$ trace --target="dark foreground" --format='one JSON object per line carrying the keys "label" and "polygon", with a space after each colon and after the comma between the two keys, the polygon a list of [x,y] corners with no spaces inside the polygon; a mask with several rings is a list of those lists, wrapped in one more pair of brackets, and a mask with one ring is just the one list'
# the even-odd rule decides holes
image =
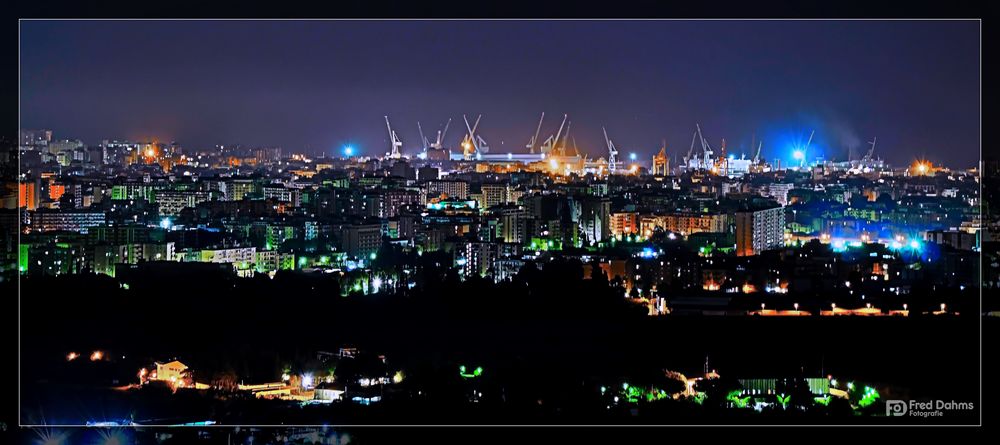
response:
{"label": "dark foreground", "polygon": [[[513,306],[494,299],[467,305],[477,294],[457,292],[443,297],[402,298],[379,295],[346,298],[310,290],[309,282],[290,282],[298,287],[266,288],[266,281],[254,292],[226,293],[227,283],[191,281],[183,286],[191,293],[172,293],[173,282],[124,292],[112,281],[56,281],[56,285],[27,283],[22,301],[21,422],[28,424],[74,424],[128,419],[146,426],[211,421],[221,425],[549,424],[897,424],[901,423],[976,424],[980,418],[980,316],[967,312],[959,316],[873,317],[648,317],[632,310],[592,304],[588,312],[570,309],[587,295],[553,293],[549,306]],[[306,407],[296,402],[259,400],[211,391],[116,390],[111,387],[135,383],[138,368],[175,357],[192,367],[197,381],[207,382],[226,372],[246,383],[275,382],[285,368],[300,369],[313,365],[319,351],[336,351],[346,345],[385,356],[387,368],[404,371],[407,380],[382,392],[382,401],[365,406],[348,402]],[[702,404],[683,399],[612,403],[599,387],[615,388],[624,382],[660,384],[665,369],[692,377],[703,373],[706,362],[726,382],[755,378],[832,378],[877,387],[883,397],[865,411],[833,403],[826,407],[804,402],[798,409],[733,409],[723,392],[710,395]],[[885,417],[885,399],[975,402],[974,410],[948,412],[940,418]],[[68,366],[66,352],[104,350],[115,359],[105,367]],[[483,367],[483,377],[471,381],[457,378],[461,364]],[[72,290],[86,289],[91,299],[78,298]]]}

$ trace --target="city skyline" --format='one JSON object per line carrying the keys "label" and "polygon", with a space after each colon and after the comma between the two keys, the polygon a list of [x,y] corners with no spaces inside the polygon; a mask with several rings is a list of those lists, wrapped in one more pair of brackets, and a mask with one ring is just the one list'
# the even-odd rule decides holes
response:
{"label": "city skyline", "polygon": [[541,134],[555,133],[563,113],[569,114],[580,150],[595,158],[606,155],[601,128],[606,127],[619,149],[648,159],[666,139],[668,155],[677,159],[686,154],[696,122],[715,147],[726,137],[731,154],[752,156],[751,139],[763,142],[763,157],[791,161],[791,149],[815,131],[812,153],[834,161],[863,155],[872,137],[879,137],[878,155],[899,166],[919,158],[956,168],[974,166],[979,154],[979,118],[978,21],[633,21],[556,21],[288,21],[266,22],[222,21],[24,21],[21,29],[21,128],[52,128],[60,136],[95,144],[104,139],[159,139],[198,149],[215,145],[280,146],[289,151],[336,156],[348,145],[360,155],[378,156],[390,148],[382,116],[388,115],[411,157],[421,148],[417,121],[430,139],[449,117],[453,119],[447,143],[454,148],[464,132],[461,115],[484,115],[480,130],[496,153],[523,152],[543,110],[547,118]]}
{"label": "city skyline", "polygon": [[17,296],[17,424],[37,443],[100,442],[137,443],[344,443],[343,427],[406,425],[885,425],[977,425],[982,419],[982,328],[1000,318],[998,240],[997,159],[981,159],[979,20],[27,20],[19,23],[19,139],[0,165],[10,175],[2,208],[0,284]]}

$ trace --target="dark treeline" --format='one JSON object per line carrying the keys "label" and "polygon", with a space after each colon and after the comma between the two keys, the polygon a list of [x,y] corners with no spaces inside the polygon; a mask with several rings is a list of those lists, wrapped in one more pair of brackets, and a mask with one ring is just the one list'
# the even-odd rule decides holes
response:
{"label": "dark treeline", "polygon": [[[944,375],[976,375],[977,317],[916,318],[798,317],[791,319],[744,317],[647,317],[646,308],[625,301],[620,283],[599,273],[585,278],[583,263],[566,259],[525,267],[511,280],[495,284],[486,279],[461,279],[445,255],[426,254],[416,259],[407,281],[376,295],[344,290],[353,276],[336,273],[280,272],[273,277],[236,278],[222,268],[175,264],[117,276],[83,275],[22,279],[23,361],[27,400],[33,400],[31,384],[67,378],[65,353],[104,350],[122,358],[121,383],[129,383],[139,367],[176,357],[193,367],[197,381],[212,382],[229,375],[247,383],[275,381],[283,369],[306,369],[316,363],[316,353],[350,346],[386,355],[389,369],[405,369],[408,384],[439,388],[454,387],[440,376],[454,376],[458,365],[483,366],[509,410],[516,405],[545,418],[556,405],[535,406],[535,400],[560,400],[560,415],[604,382],[651,379],[667,368],[696,376],[708,358],[711,367],[730,378],[838,375],[913,388],[914,392],[953,399],[977,393],[976,378],[955,380]],[[376,264],[376,270],[401,273],[390,254]]]}

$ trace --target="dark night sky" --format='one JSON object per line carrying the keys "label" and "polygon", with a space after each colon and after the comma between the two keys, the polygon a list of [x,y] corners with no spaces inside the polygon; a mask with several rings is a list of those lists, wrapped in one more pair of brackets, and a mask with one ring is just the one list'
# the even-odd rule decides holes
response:
{"label": "dark night sky", "polygon": [[225,21],[25,21],[21,23],[21,115],[23,128],[52,128],[58,138],[78,138],[90,143],[117,138],[175,140],[184,146],[202,148],[217,144],[281,145],[285,150],[336,153],[348,142],[365,154],[381,154],[389,149],[383,115],[388,114],[410,154],[419,150],[418,119],[428,135],[452,116],[448,142],[453,147],[464,132],[461,114],[484,114],[480,132],[496,152],[523,151],[542,111],[547,112],[543,135],[555,132],[563,113],[570,113],[573,133],[582,151],[604,155],[603,124],[620,150],[650,157],[665,137],[672,156],[687,153],[696,121],[715,147],[725,137],[731,152],[748,151],[752,133],[763,139],[765,157],[790,159],[790,145],[817,131],[809,157],[820,152],[832,159],[843,159],[851,145],[858,154],[877,135],[879,155],[898,165],[922,157],[956,167],[973,166],[979,156],[979,23],[975,21]]}

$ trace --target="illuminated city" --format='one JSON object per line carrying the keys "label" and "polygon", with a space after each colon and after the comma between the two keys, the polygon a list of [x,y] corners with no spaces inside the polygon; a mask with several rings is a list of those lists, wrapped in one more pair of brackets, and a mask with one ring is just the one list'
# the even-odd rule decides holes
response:
{"label": "illuminated city", "polygon": [[[999,286],[990,230],[1000,219],[984,209],[983,195],[998,193],[981,178],[998,163],[979,160],[980,146],[938,143],[979,126],[914,128],[905,107],[894,107],[898,115],[865,122],[823,114],[814,101],[783,96],[789,107],[817,107],[807,120],[796,111],[677,106],[665,131],[635,95],[635,111],[602,108],[589,101],[540,102],[510,91],[520,106],[490,104],[504,92],[454,98],[438,87],[417,106],[376,95],[339,124],[281,109],[313,106],[291,83],[300,74],[275,75],[271,99],[254,102],[231,95],[268,76],[231,78],[217,95],[203,85],[180,114],[159,92],[128,99],[107,92],[107,106],[150,110],[136,118],[72,115],[34,102],[83,81],[67,75],[44,77],[32,60],[65,55],[63,26],[106,38],[134,24],[26,22],[21,38],[37,53],[22,61],[26,106],[18,141],[17,202],[4,206],[17,224],[15,274],[21,299],[21,424],[104,427],[264,425],[641,424],[798,424],[977,423],[979,317],[994,318],[996,307],[980,300]],[[893,32],[929,33],[950,39],[952,76],[978,80],[978,22],[923,23]],[[913,398],[976,403],[939,420],[886,417],[893,400]],[[556,24],[486,23],[474,35],[492,39],[509,28],[532,34],[542,25],[598,34],[615,23]],[[185,46],[145,36],[123,49],[86,47],[92,58],[145,51],[166,53]],[[282,430],[265,443],[335,443],[337,432],[304,428]],[[295,22],[277,22],[265,30],[283,44],[305,38]],[[110,428],[104,443],[138,441],[142,430]],[[381,81],[402,75],[371,71],[381,64],[360,58],[354,68]],[[978,119],[978,103],[973,99],[941,112]],[[221,71],[250,66],[234,48]],[[61,443],[68,430],[39,431],[43,443]],[[917,72],[928,65],[899,52],[897,63]],[[876,100],[843,92],[847,99],[816,95],[830,104]],[[832,29],[818,22],[814,41],[837,41]],[[194,66],[176,82],[215,84],[186,76],[211,76]],[[234,34],[265,25],[236,22],[220,25]],[[974,82],[941,95],[979,95]],[[369,89],[364,73],[336,78]],[[351,23],[377,35],[388,23]],[[850,23],[859,32],[876,32],[881,23]],[[289,133],[289,143],[273,138],[264,125]],[[360,94],[324,106],[349,109]],[[319,36],[336,22],[307,24]],[[427,56],[441,48],[414,37]],[[434,23],[415,22],[404,27],[419,33]],[[198,34],[203,22],[175,24]],[[273,107],[265,117],[241,107]],[[868,55],[851,61],[863,75]],[[138,78],[119,72],[107,83]],[[191,63],[215,64],[193,53]],[[816,88],[809,80],[788,88]],[[926,133],[946,135],[914,143]],[[437,87],[431,75],[412,74]],[[161,21],[141,25],[166,30]],[[535,82],[521,85],[539,95]]]}

